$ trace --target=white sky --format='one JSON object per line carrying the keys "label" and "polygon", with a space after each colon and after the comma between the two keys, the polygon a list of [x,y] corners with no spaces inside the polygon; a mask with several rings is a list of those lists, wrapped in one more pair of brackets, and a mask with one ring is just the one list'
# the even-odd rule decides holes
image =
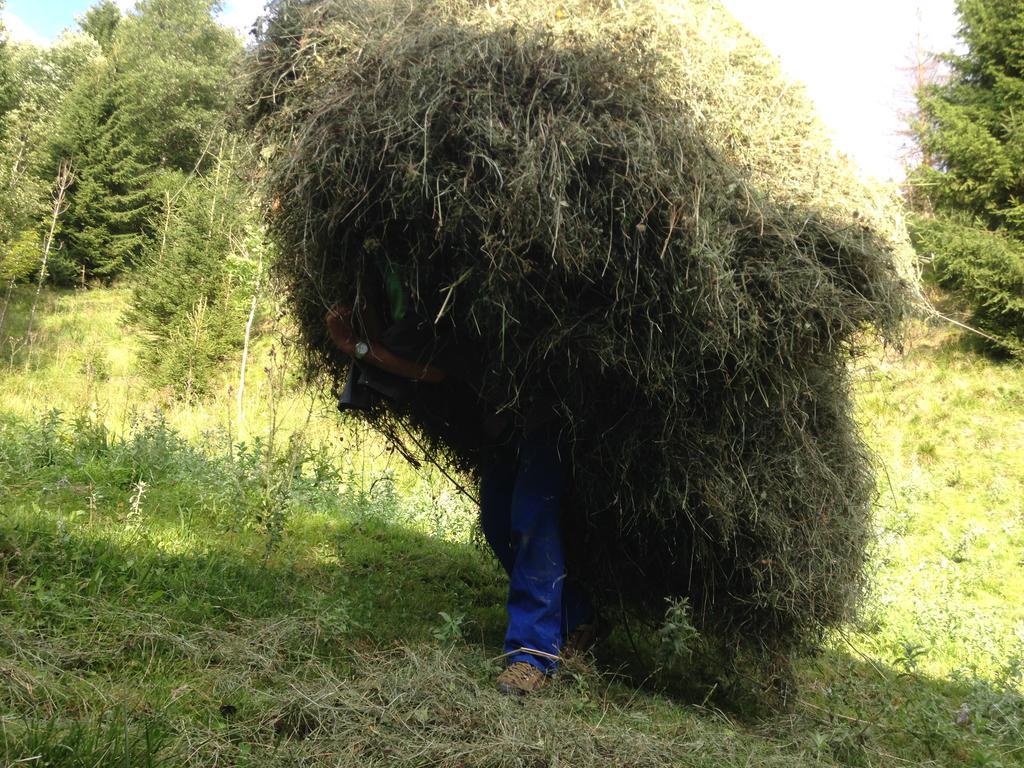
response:
{"label": "white sky", "polygon": [[38,45],[47,45],[49,42],[46,37],[38,33],[25,23],[16,15],[5,10],[2,14],[3,22],[9,37],[14,40],[28,42]]}
{"label": "white sky", "polygon": [[[853,158],[866,174],[885,180],[901,179],[903,146],[901,111],[909,104],[910,80],[906,69],[913,57],[919,34],[927,50],[946,51],[954,47],[957,24],[953,0],[721,0],[727,9],[760,38],[780,60],[789,77],[804,82],[824,121],[831,129],[838,147]],[[221,21],[245,33],[262,10],[265,0],[225,0]],[[46,40],[8,11],[4,20],[13,38],[41,43]],[[135,0],[116,0],[121,7],[130,8]]]}
{"label": "white sky", "polygon": [[885,180],[898,180],[903,174],[900,160],[905,140],[899,135],[903,128],[901,113],[910,103],[911,79],[906,69],[913,59],[919,33],[925,49],[944,52],[953,48],[958,24],[953,0],[755,0],[722,0],[723,4],[780,59],[787,75],[806,84],[823,120],[831,129],[838,147],[852,157],[866,174]]}

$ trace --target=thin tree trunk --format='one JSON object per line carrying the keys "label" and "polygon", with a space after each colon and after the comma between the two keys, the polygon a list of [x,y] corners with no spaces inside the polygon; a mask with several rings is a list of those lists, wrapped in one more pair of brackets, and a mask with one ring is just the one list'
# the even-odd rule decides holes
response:
{"label": "thin tree trunk", "polygon": [[162,235],[161,245],[158,258],[158,263],[162,263],[164,256],[166,247],[169,224],[171,213],[171,200],[170,193],[165,190],[165,218]]}
{"label": "thin tree trunk", "polygon": [[210,228],[213,229],[215,221],[217,198],[219,188],[221,169],[223,162],[223,151],[224,137],[222,134],[217,157],[210,212]]}
{"label": "thin tree trunk", "polygon": [[26,165],[22,165],[25,154],[26,147],[24,141],[20,141],[18,148],[18,153],[11,165],[11,177],[8,186],[9,191],[14,191],[19,185],[21,177],[24,173]]}
{"label": "thin tree trunk", "polygon": [[32,302],[28,324],[25,337],[28,341],[29,348],[31,352],[34,320],[38,299],[45,279],[49,255],[59,216],[64,212],[66,193],[74,179],[69,161],[65,160],[61,163],[57,177],[53,197],[53,205],[50,228],[44,242],[36,291]]}
{"label": "thin tree trunk", "polygon": [[238,433],[240,440],[243,434],[244,418],[244,398],[247,364],[252,328],[261,287],[262,273],[262,254],[261,254],[257,272],[257,276],[248,316],[245,328],[243,349],[242,353],[239,384],[237,396],[237,415]]}
{"label": "thin tree trunk", "polygon": [[192,327],[192,344],[189,357],[189,362],[185,385],[185,393],[186,401],[191,403],[196,389],[196,361],[200,354],[201,342],[205,328],[207,304],[206,296],[202,296],[197,303],[193,306],[193,310],[190,314],[189,321]]}

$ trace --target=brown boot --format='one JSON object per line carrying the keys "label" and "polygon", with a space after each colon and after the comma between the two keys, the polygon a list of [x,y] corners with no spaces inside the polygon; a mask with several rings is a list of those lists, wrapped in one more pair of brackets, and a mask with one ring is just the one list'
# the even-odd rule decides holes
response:
{"label": "brown boot", "polygon": [[550,681],[550,676],[537,667],[527,662],[513,662],[497,678],[497,688],[499,692],[505,695],[523,696],[537,691],[545,687]]}

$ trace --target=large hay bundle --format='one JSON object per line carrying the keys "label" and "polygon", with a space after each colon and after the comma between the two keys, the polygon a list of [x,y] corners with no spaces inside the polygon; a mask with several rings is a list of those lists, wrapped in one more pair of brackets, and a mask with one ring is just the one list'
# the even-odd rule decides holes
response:
{"label": "large hay bundle", "polygon": [[858,335],[870,327],[891,338],[904,311],[903,244],[887,199],[864,188],[830,151],[802,93],[783,82],[769,56],[718,7],[703,1],[668,7],[648,0],[513,0],[492,5],[480,0],[334,0],[279,3],[264,26],[250,69],[251,124],[264,153],[271,226],[313,367],[340,380],[348,362],[329,348],[323,317],[333,302],[350,303],[382,263],[411,287],[417,310],[454,338],[461,357],[475,363],[462,388],[420,386],[411,402],[377,410],[370,418],[390,435],[402,424],[426,439],[429,450],[473,468],[479,446],[475,400],[521,412],[555,392],[561,422],[569,433],[575,478],[570,513],[577,539],[575,566],[635,604],[659,605],[664,595],[689,595],[703,629],[726,640],[785,647],[847,617],[860,592],[873,484],[868,457],[852,421],[846,364]]}

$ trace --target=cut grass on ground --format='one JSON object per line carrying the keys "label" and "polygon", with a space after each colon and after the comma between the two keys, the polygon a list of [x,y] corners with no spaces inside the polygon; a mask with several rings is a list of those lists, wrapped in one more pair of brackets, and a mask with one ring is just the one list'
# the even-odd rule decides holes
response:
{"label": "cut grass on ground", "polygon": [[[89,338],[69,340],[54,330],[27,369],[17,357],[0,379],[0,761],[53,766],[155,765],[732,766],[1023,765],[1024,549],[1021,502],[1024,453],[1020,423],[1024,374],[1019,367],[989,363],[930,333],[901,360],[878,359],[858,375],[861,419],[882,464],[873,596],[862,621],[795,666],[796,689],[784,709],[750,711],[727,688],[684,663],[654,675],[656,636],[632,626],[635,651],[621,627],[594,663],[570,665],[553,688],[527,703],[500,698],[492,689],[503,629],[503,577],[467,527],[466,507],[442,481],[412,473],[370,441],[322,444],[319,437],[343,429],[329,415],[314,415],[302,455],[290,455],[285,434],[276,453],[225,439],[213,416],[231,411],[216,399],[194,410],[163,401],[134,377],[130,352],[101,379],[83,360],[115,333],[124,295],[113,290],[43,296],[67,329],[88,326]],[[111,415],[123,381],[137,381],[133,417],[118,422]]]}

